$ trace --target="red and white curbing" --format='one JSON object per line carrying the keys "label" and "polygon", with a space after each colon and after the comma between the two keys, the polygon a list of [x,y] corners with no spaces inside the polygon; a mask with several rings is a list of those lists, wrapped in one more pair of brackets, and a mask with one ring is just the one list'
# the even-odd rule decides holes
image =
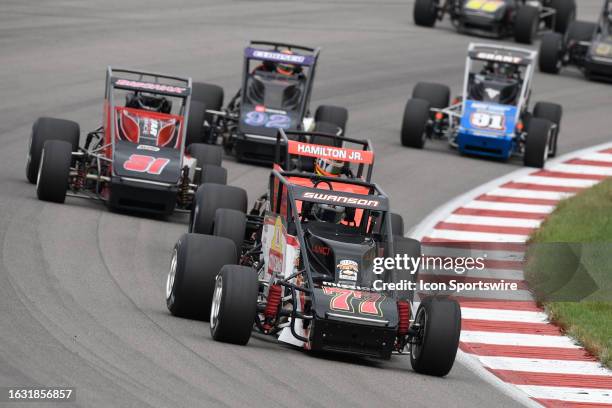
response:
{"label": "red and white curbing", "polygon": [[[612,373],[551,323],[526,290],[519,290],[518,301],[461,301],[462,315],[462,331],[458,359],[473,368],[486,379],[503,388],[517,399],[527,405],[542,405],[548,407],[612,407]],[[426,242],[482,242],[488,257],[487,280],[493,272],[496,279],[515,280],[524,283],[520,262],[523,256],[523,243],[553,210],[559,201],[612,176],[612,142],[568,154],[549,162],[544,170],[522,169],[472,190],[435,211],[412,231],[411,236]],[[444,249],[436,246],[436,253]]]}

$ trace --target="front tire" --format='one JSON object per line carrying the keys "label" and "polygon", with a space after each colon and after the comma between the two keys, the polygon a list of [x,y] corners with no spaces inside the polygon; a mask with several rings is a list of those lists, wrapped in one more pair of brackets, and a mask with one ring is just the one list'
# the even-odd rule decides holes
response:
{"label": "front tire", "polygon": [[215,214],[213,230],[213,235],[230,239],[235,243],[238,256],[241,254],[241,249],[243,245],[245,238],[247,220],[244,212],[232,209],[224,208],[220,208],[216,210]]}
{"label": "front tire", "polygon": [[247,194],[245,190],[238,187],[205,183],[200,186],[196,192],[190,218],[189,228],[189,232],[201,234],[212,234],[217,209],[224,208],[233,209],[245,213],[247,209]]}
{"label": "front tire", "polygon": [[415,320],[420,326],[420,338],[417,344],[412,344],[410,353],[411,365],[416,372],[429,375],[443,377],[449,373],[454,363],[458,347],[461,327],[461,310],[457,301],[446,298],[429,297],[423,300],[418,308]]}
{"label": "front tire", "polygon": [[416,0],[414,5],[413,14],[413,18],[416,25],[421,26],[428,27],[432,27],[435,25],[438,15],[438,0]]}
{"label": "front tire", "polygon": [[56,140],[47,140],[44,145],[41,156],[39,169],[37,177],[37,195],[40,200],[58,203],[64,203],[68,186],[70,167],[72,159],[72,145],[66,141]]}
{"label": "front tire", "polygon": [[435,83],[423,82],[418,82],[413,90],[412,98],[425,100],[429,102],[431,108],[442,109],[447,108],[450,103],[450,89],[447,85]]}
{"label": "front tire", "polygon": [[401,133],[401,142],[403,146],[411,147],[421,149],[424,147],[426,136],[426,130],[430,117],[430,104],[428,101],[420,99],[410,99],[406,105],[403,118]]}
{"label": "front tire", "polygon": [[259,289],[259,285],[256,272],[252,268],[236,265],[225,265],[221,270],[216,278],[210,318],[210,326],[211,334],[214,340],[227,343],[246,345],[250,338],[257,310],[257,300]]}
{"label": "front tire", "polygon": [[553,74],[558,74],[563,66],[564,43],[564,39],[562,35],[558,33],[550,33],[543,36],[540,44],[539,63],[539,68],[541,72]]}
{"label": "front tire", "polygon": [[546,119],[556,125],[556,129],[553,131],[549,142],[548,157],[555,157],[557,154],[557,149],[558,139],[561,128],[561,124],[563,112],[562,106],[558,104],[547,102],[537,102],[533,111],[533,116],[537,118]]}
{"label": "front tire", "polygon": [[315,123],[319,131],[320,131],[321,124],[329,123],[334,125],[342,130],[342,135],[346,134],[346,127],[348,119],[348,112],[346,108],[342,107],[335,106],[329,105],[322,105],[317,108],[314,118]]}
{"label": "front tire", "polygon": [[532,44],[538,31],[539,19],[539,10],[533,6],[524,5],[518,9],[515,21],[514,28],[515,41],[519,43],[528,44]]}
{"label": "front tire", "polygon": [[554,28],[552,27],[554,31],[558,33],[565,34],[569,27],[572,22],[575,21],[576,15],[576,4],[575,0],[551,0],[550,6],[556,11]]}
{"label": "front tire", "polygon": [[552,123],[548,120],[534,117],[530,119],[527,132],[524,156],[524,165],[530,167],[543,168],[548,157],[549,144],[552,130]]}
{"label": "front tire", "polygon": [[172,315],[203,320],[209,320],[210,312],[215,283],[215,278],[223,266],[227,264],[233,264],[237,262],[236,250],[233,241],[226,238],[194,234],[183,234],[177,242],[174,248],[171,264],[166,283],[166,300],[167,306]]}
{"label": "front tire", "polygon": [[189,147],[191,145],[197,143],[202,143],[204,140],[203,136],[204,128],[204,119],[206,107],[203,103],[196,101],[192,101],[189,108],[186,136],[185,146]]}

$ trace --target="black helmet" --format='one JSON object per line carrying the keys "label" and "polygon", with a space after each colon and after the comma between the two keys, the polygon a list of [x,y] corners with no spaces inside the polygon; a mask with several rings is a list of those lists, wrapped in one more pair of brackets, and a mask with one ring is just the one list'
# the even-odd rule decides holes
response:
{"label": "black helmet", "polygon": [[135,92],[126,95],[126,107],[139,109],[169,114],[173,104],[165,97],[147,93]]}

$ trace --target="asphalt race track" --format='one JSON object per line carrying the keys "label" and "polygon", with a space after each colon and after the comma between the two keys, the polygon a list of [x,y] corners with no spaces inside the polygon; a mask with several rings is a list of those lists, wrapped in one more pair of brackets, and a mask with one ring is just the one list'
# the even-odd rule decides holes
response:
{"label": "asphalt race track", "polygon": [[[461,87],[467,44],[475,38],[457,35],[447,21],[433,31],[412,25],[412,1],[354,0],[266,1],[247,0],[131,1],[55,1],[1,0],[0,13],[0,386],[76,386],[78,407],[307,406],[399,406],[509,407],[518,404],[458,363],[446,379],[423,377],[412,372],[408,358],[395,357],[389,362],[312,356],[266,339],[253,338],[246,348],[212,342],[207,324],[170,317],[164,302],[164,285],[173,243],[186,228],[186,216],[162,220],[111,213],[100,204],[71,198],[64,206],[37,201],[34,187],[25,180],[26,145],[32,122],[40,115],[78,120],[83,133],[100,125],[105,67],[111,65],[179,74],[222,85],[228,97],[236,91],[242,66],[242,50],[249,39],[268,39],[323,46],[313,97],[313,107],[321,103],[347,106],[350,113],[348,135],[373,140],[377,155],[374,179],[380,183],[409,227],[454,196],[522,166],[519,160],[506,163],[461,157],[442,143],[430,143],[424,151],[404,149],[399,144],[400,117],[413,85],[419,81],[445,81],[457,92]],[[532,101],[547,100],[563,103],[565,112],[560,140],[560,153],[611,140],[612,86],[588,82],[570,69],[559,77],[536,74]],[[251,201],[265,188],[267,169],[237,164],[230,159],[225,162],[232,183],[248,189]],[[598,0],[579,0],[579,17],[594,20],[602,2]]]}

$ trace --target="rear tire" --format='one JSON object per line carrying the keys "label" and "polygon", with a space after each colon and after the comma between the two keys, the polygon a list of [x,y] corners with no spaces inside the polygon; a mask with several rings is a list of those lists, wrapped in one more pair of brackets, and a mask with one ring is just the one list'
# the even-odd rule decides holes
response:
{"label": "rear tire", "polygon": [[558,33],[550,33],[543,36],[540,44],[539,63],[539,68],[541,72],[553,74],[558,74],[561,69],[563,64],[564,45],[564,39],[562,35]]}
{"label": "rear tire", "polygon": [[220,166],[222,165],[223,151],[221,146],[212,145],[201,143],[194,143],[186,148],[186,152],[197,160],[198,166],[207,165],[205,164]]}
{"label": "rear tire", "polygon": [[244,212],[226,208],[220,208],[216,210],[215,214],[213,230],[213,235],[230,239],[235,243],[238,257],[240,256],[242,247],[245,239],[246,227],[246,216]]}
{"label": "rear tire", "polygon": [[391,223],[392,233],[395,236],[404,236],[404,222],[402,216],[396,213],[390,213],[390,219]]}
{"label": "rear tire", "polygon": [[215,278],[223,266],[227,264],[233,264],[237,262],[236,251],[234,243],[226,238],[192,234],[183,234],[176,243],[166,283],[166,301],[169,311],[176,316],[206,320],[210,319],[210,311],[215,283]]}
{"label": "rear tire", "polygon": [[401,133],[401,141],[403,146],[411,147],[421,149],[424,147],[426,136],[426,130],[430,117],[430,104],[428,101],[420,99],[410,99],[406,105],[403,118]]}
{"label": "rear tire", "polygon": [[420,82],[413,88],[412,98],[425,100],[429,102],[431,108],[443,109],[448,107],[450,103],[450,89],[447,85],[435,83]]}
{"label": "rear tire", "polygon": [[237,210],[246,213],[247,207],[247,194],[245,190],[238,187],[207,183],[201,185],[196,192],[194,199],[194,204],[192,208],[189,226],[189,232],[201,234],[212,234],[215,219],[216,209],[225,208]]}
{"label": "rear tire", "polygon": [[204,130],[204,118],[205,114],[206,106],[200,102],[192,101],[190,105],[186,134],[185,146],[189,147],[192,144],[198,143],[202,143],[204,140],[203,134]]}
{"label": "rear tire", "polygon": [[37,178],[37,195],[40,200],[59,203],[64,203],[68,186],[69,175],[72,158],[72,145],[66,141],[56,140],[47,140],[44,145],[41,156],[39,170]]}
{"label": "rear tire", "polygon": [[557,154],[557,146],[559,134],[560,133],[563,110],[562,106],[558,104],[547,102],[537,102],[533,111],[533,117],[550,120],[557,127],[553,132],[549,144],[548,157],[555,157]]}
{"label": "rear tire", "polygon": [[557,33],[565,34],[568,29],[570,24],[575,21],[576,15],[576,4],[575,0],[551,0],[550,5],[551,8],[555,9],[556,13],[555,19],[555,23],[554,27],[550,27]]}
{"label": "rear tire", "polygon": [[214,340],[227,343],[246,345],[250,338],[257,310],[257,300],[259,289],[257,274],[253,268],[236,265],[224,265],[216,279],[210,318],[210,326],[211,334]]}
{"label": "rear tire", "polygon": [[538,30],[539,21],[539,10],[533,6],[524,5],[519,8],[515,18],[514,31],[515,41],[519,43],[528,44],[532,44]]}
{"label": "rear tire", "polygon": [[344,135],[346,131],[346,127],[348,119],[348,112],[346,108],[342,107],[335,106],[329,105],[322,105],[317,108],[314,118],[316,124],[323,123],[330,123],[338,127],[342,130],[342,135]]}
{"label": "rear tire", "polygon": [[527,132],[526,143],[524,155],[524,165],[529,167],[542,168],[544,167],[548,154],[551,133],[552,123],[548,120],[534,117],[530,119]]}
{"label": "rear tire", "polygon": [[414,5],[413,14],[413,18],[416,25],[420,26],[429,27],[433,27],[436,22],[438,11],[438,0],[416,0]]}
{"label": "rear tire", "polygon": [[446,298],[429,297],[422,301],[417,311],[415,322],[421,324],[421,343],[411,345],[410,359],[412,367],[416,372],[429,375],[443,377],[449,373],[454,363],[458,347],[461,327],[461,310],[457,301]]}
{"label": "rear tire", "polygon": [[36,120],[33,125],[29,143],[27,160],[26,161],[26,178],[31,183],[36,185],[42,150],[46,141],[51,140],[61,140],[70,143],[72,147],[72,151],[77,151],[79,146],[80,127],[78,123],[69,120],[41,117]]}

